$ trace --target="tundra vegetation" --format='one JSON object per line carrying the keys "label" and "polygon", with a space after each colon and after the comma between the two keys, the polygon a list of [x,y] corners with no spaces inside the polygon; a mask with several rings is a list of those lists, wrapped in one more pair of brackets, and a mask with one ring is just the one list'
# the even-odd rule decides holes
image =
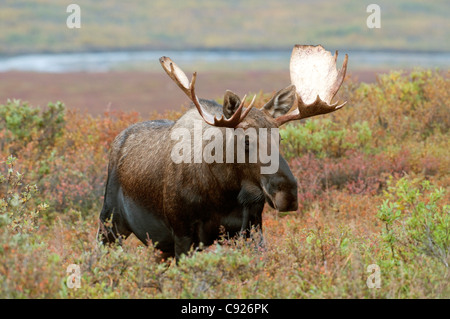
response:
{"label": "tundra vegetation", "polygon": [[[98,118],[67,109],[59,101],[42,109],[32,107],[23,101],[7,100],[0,108],[0,298],[342,298],[449,298],[450,226],[449,201],[450,179],[449,134],[450,124],[449,101],[450,83],[448,71],[416,70],[408,73],[397,71],[379,75],[376,83],[366,84],[346,79],[338,95],[349,103],[343,109],[326,116],[287,124],[279,131],[282,137],[281,150],[298,182],[299,206],[297,212],[279,213],[266,205],[263,215],[265,250],[258,249],[257,240],[220,238],[217,243],[202,251],[192,251],[181,257],[176,267],[172,259],[158,263],[159,251],[131,236],[123,246],[97,246],[96,235],[105,186],[109,146],[117,134],[132,123],[152,119],[177,119],[182,112],[160,113],[145,119],[136,113],[107,113]],[[69,289],[67,267],[72,264],[80,265],[80,289]],[[368,265],[379,265],[381,284],[379,289],[367,287]],[[254,106],[261,107],[271,98],[272,92],[257,95]]]}

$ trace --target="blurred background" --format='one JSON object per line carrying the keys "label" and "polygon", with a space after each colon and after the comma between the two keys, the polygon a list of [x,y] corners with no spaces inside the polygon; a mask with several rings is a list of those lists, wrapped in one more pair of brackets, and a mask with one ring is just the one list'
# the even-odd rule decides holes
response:
{"label": "blurred background", "polygon": [[[450,6],[446,0],[426,1],[412,0],[376,1],[380,9],[381,28],[369,28],[366,21],[373,12],[367,12],[367,6],[375,1],[325,1],[294,0],[260,1],[145,0],[124,1],[114,0],[1,0],[0,5],[0,103],[13,98],[25,100],[36,106],[45,106],[48,102],[63,101],[68,108],[76,108],[92,114],[101,114],[107,110],[139,111],[143,115],[154,111],[177,110],[188,101],[159,66],[158,58],[163,55],[171,57],[188,74],[198,70],[197,92],[203,98],[219,99],[228,88],[242,96],[247,93],[272,92],[289,85],[289,59],[294,44],[321,44],[329,51],[339,50],[338,62],[342,63],[343,55],[349,54],[348,76],[359,81],[374,82],[377,74],[392,69],[412,70],[419,67],[446,70],[450,67],[450,42],[448,38]],[[70,3],[77,3],[81,10],[81,28],[67,28],[66,21],[71,14],[65,10]]]}

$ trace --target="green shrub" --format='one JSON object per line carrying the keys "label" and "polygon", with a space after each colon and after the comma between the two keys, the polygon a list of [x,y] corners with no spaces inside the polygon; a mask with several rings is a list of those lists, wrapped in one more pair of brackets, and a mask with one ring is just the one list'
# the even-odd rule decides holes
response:
{"label": "green shrub", "polygon": [[37,220],[40,212],[46,209],[48,205],[44,203],[37,204],[36,198],[38,194],[38,190],[35,184],[29,184],[23,185],[23,175],[17,171],[14,170],[15,157],[9,156],[6,161],[7,171],[6,175],[3,175],[0,170],[0,227],[7,226],[12,232],[28,233],[38,229]]}
{"label": "green shrub", "polygon": [[405,262],[411,261],[417,254],[425,254],[440,261],[447,267],[449,267],[450,250],[450,206],[444,203],[444,190],[432,185],[426,180],[420,183],[416,180],[410,180],[407,178],[402,178],[396,182],[395,186],[389,185],[385,195],[385,199],[379,209],[378,217],[384,223],[383,239],[390,249],[394,258],[400,258]]}
{"label": "green shrub", "polygon": [[401,71],[392,71],[386,74],[379,75],[376,83],[369,84],[361,83],[351,96],[351,103],[344,112],[340,111],[335,115],[341,122],[348,123],[364,120],[368,121],[371,128],[380,140],[375,143],[400,143],[411,137],[423,139],[438,132],[447,133],[450,127],[450,115],[448,111],[449,105],[450,80],[448,76],[448,71],[444,72],[417,69],[409,73]]}
{"label": "green shrub", "polygon": [[47,109],[43,110],[31,107],[26,103],[19,100],[7,100],[6,105],[0,105],[0,133],[3,132],[3,136],[0,140],[1,148],[9,147],[9,152],[16,156],[29,142],[35,141],[40,155],[48,147],[54,145],[56,138],[62,135],[62,131],[65,125],[65,106],[60,102],[48,104]]}
{"label": "green shrub", "polygon": [[317,158],[331,157],[336,158],[344,155],[346,151],[353,149],[360,149],[366,152],[370,152],[370,143],[373,135],[367,121],[360,122],[356,122],[349,126],[345,126],[335,122],[330,119],[309,119],[302,123],[292,123],[285,126],[280,132],[282,139],[282,151],[287,160],[305,155],[309,153],[316,155]]}

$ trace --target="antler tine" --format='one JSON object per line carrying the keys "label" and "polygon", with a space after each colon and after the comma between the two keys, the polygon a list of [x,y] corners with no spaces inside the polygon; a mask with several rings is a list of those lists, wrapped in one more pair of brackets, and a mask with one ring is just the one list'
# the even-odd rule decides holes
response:
{"label": "antler tine", "polygon": [[[241,121],[245,118],[252,108],[253,108],[255,100],[256,100],[256,94],[255,94],[250,104],[246,109],[243,114],[242,114],[240,118],[241,118]],[[246,98],[246,94],[242,100],[240,107],[241,107],[242,104],[242,107],[244,103]]]}
{"label": "antler tine", "polygon": [[189,89],[190,95],[188,94],[198,111],[207,124],[211,125],[216,126],[215,124],[216,118],[211,114],[205,110],[203,108],[195,92],[195,84],[196,80],[197,72],[194,72],[193,75],[190,85]]}
{"label": "antler tine", "polygon": [[246,97],[243,98],[241,104],[231,118],[227,119],[223,116],[219,119],[218,119],[203,108],[195,92],[195,85],[197,73],[195,71],[190,82],[184,72],[168,57],[161,57],[160,62],[163,68],[169,76],[182,90],[191,100],[206,123],[213,126],[234,128],[246,117],[252,107],[256,97],[255,95],[251,103],[243,114],[242,111]]}
{"label": "antler tine", "polygon": [[[337,93],[343,82],[346,74],[347,68],[348,58],[348,54],[345,54],[345,56],[342,68],[338,71],[338,75],[336,81],[331,89],[332,93],[332,97],[334,97],[336,93]],[[335,62],[336,62],[338,54],[338,52],[336,49],[335,54]]]}
{"label": "antler tine", "polygon": [[163,68],[169,76],[180,88],[186,94],[190,97],[189,94],[189,81],[185,74],[180,68],[176,66],[170,58],[164,56],[159,59],[161,64]]}

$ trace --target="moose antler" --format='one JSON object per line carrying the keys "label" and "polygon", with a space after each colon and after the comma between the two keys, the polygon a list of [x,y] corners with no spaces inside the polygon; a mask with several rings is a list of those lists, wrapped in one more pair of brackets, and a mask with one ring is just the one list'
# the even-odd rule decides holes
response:
{"label": "moose antler", "polygon": [[333,56],[320,45],[316,46],[304,45],[296,45],[293,50],[291,55],[290,66],[291,83],[295,85],[298,104],[296,110],[275,119],[279,126],[289,121],[307,118],[317,115],[329,113],[337,110],[344,106],[347,102],[331,104],[333,98],[341,86],[345,76],[347,67],[348,56],[346,53],[343,66],[339,71],[336,68],[336,63],[338,51]]}
{"label": "moose antler", "polygon": [[251,103],[242,114],[246,95],[242,100],[239,106],[233,115],[227,120],[223,115],[219,120],[214,116],[203,108],[198,98],[195,93],[196,72],[194,72],[190,83],[184,72],[168,57],[164,56],[160,58],[160,62],[163,68],[169,76],[181,89],[190,99],[193,102],[202,118],[211,126],[235,128],[247,115],[252,107],[256,97],[255,95]]}

